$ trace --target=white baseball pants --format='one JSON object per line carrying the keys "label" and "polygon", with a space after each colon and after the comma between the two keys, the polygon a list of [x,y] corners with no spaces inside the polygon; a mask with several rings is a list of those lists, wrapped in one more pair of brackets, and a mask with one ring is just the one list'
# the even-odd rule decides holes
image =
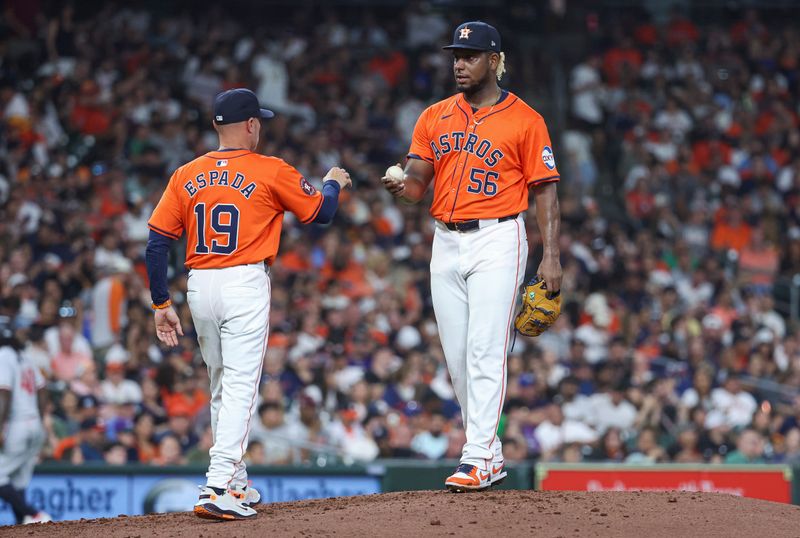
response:
{"label": "white baseball pants", "polygon": [[451,231],[437,221],[433,243],[431,266],[431,281],[432,299],[441,341],[451,379],[461,409],[466,432],[466,443],[463,448],[461,462],[487,469],[495,457],[502,458],[501,443],[496,434],[505,397],[507,369],[506,357],[512,336],[511,327],[519,287],[524,277],[528,251],[524,220],[520,216],[515,219],[497,223],[469,232]]}
{"label": "white baseball pants", "polygon": [[203,358],[209,373],[211,389],[211,423],[214,443],[210,451],[210,464],[207,474],[207,485],[220,488],[240,488],[247,485],[246,466],[243,459],[247,446],[250,427],[256,411],[257,395],[269,329],[270,285],[267,268],[262,263],[218,269],[193,269],[189,271],[188,288],[188,301]]}
{"label": "white baseball pants", "polygon": [[11,421],[6,423],[4,434],[4,444],[0,450],[0,487],[10,484],[17,489],[26,489],[32,478],[34,469],[38,460],[38,456],[45,441],[46,433],[39,418],[30,420]]}

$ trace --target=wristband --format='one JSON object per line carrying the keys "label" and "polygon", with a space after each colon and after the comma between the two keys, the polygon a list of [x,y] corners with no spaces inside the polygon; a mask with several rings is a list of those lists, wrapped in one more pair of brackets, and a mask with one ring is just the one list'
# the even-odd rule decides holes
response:
{"label": "wristband", "polygon": [[173,304],[172,303],[171,299],[167,299],[166,301],[158,305],[157,306],[154,302],[150,307],[154,310],[159,310],[164,309],[169,307]]}

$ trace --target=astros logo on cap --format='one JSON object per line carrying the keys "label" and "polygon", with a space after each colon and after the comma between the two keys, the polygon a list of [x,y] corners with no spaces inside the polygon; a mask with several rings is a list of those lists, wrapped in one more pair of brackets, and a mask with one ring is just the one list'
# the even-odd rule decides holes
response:
{"label": "astros logo on cap", "polygon": [[460,30],[459,40],[460,39],[469,39],[469,35],[472,31],[469,27],[465,27]]}

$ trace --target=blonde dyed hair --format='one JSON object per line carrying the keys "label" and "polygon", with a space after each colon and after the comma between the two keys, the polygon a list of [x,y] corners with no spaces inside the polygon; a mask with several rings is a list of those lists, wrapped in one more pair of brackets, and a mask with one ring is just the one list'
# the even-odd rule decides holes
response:
{"label": "blonde dyed hair", "polygon": [[505,65],[505,56],[504,52],[500,52],[499,55],[500,58],[498,64],[496,72],[496,77],[498,81],[502,78],[506,70]]}

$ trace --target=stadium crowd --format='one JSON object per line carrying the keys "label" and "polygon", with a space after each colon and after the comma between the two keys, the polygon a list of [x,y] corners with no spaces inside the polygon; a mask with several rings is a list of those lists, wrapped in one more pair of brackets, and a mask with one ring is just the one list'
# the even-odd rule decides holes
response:
{"label": "stadium crowd", "polygon": [[[148,218],[173,168],[217,146],[208,109],[216,92],[247,85],[279,116],[267,123],[261,152],[283,157],[317,185],[327,169],[338,164],[349,170],[355,182],[332,225],[303,227],[287,215],[280,254],[272,269],[271,333],[247,459],[252,464],[314,463],[323,458],[369,461],[378,457],[458,458],[463,441],[461,418],[446,371],[430,302],[428,262],[433,227],[425,206],[398,206],[379,187],[384,168],[404,157],[416,118],[427,104],[454,91],[448,56],[439,50],[459,20],[420,3],[379,24],[375,11],[315,14],[301,9],[275,28],[250,28],[216,10],[196,18],[109,7],[88,18],[66,4],[53,12],[8,8],[0,24],[0,314],[12,314],[27,353],[45,373],[51,395],[43,460],[171,465],[206,461],[211,440],[208,412],[208,380],[192,330],[180,249],[172,253],[171,286],[186,335],[175,350],[160,348],[154,335],[143,260]],[[591,52],[567,69],[571,101],[565,125],[551,125],[562,181],[562,257],[566,310],[555,327],[535,341],[518,337],[509,358],[508,394],[500,431],[507,460],[654,462],[800,462],[800,339],[773,299],[775,281],[800,272],[800,134],[799,33],[795,24],[765,23],[755,11],[729,23],[697,26],[676,12],[667,23],[610,23],[591,35]],[[506,33],[510,88],[520,93],[541,83],[515,52],[514,34]],[[535,219],[528,218],[529,277],[540,257]],[[493,22],[502,30],[517,27],[509,15]]]}

